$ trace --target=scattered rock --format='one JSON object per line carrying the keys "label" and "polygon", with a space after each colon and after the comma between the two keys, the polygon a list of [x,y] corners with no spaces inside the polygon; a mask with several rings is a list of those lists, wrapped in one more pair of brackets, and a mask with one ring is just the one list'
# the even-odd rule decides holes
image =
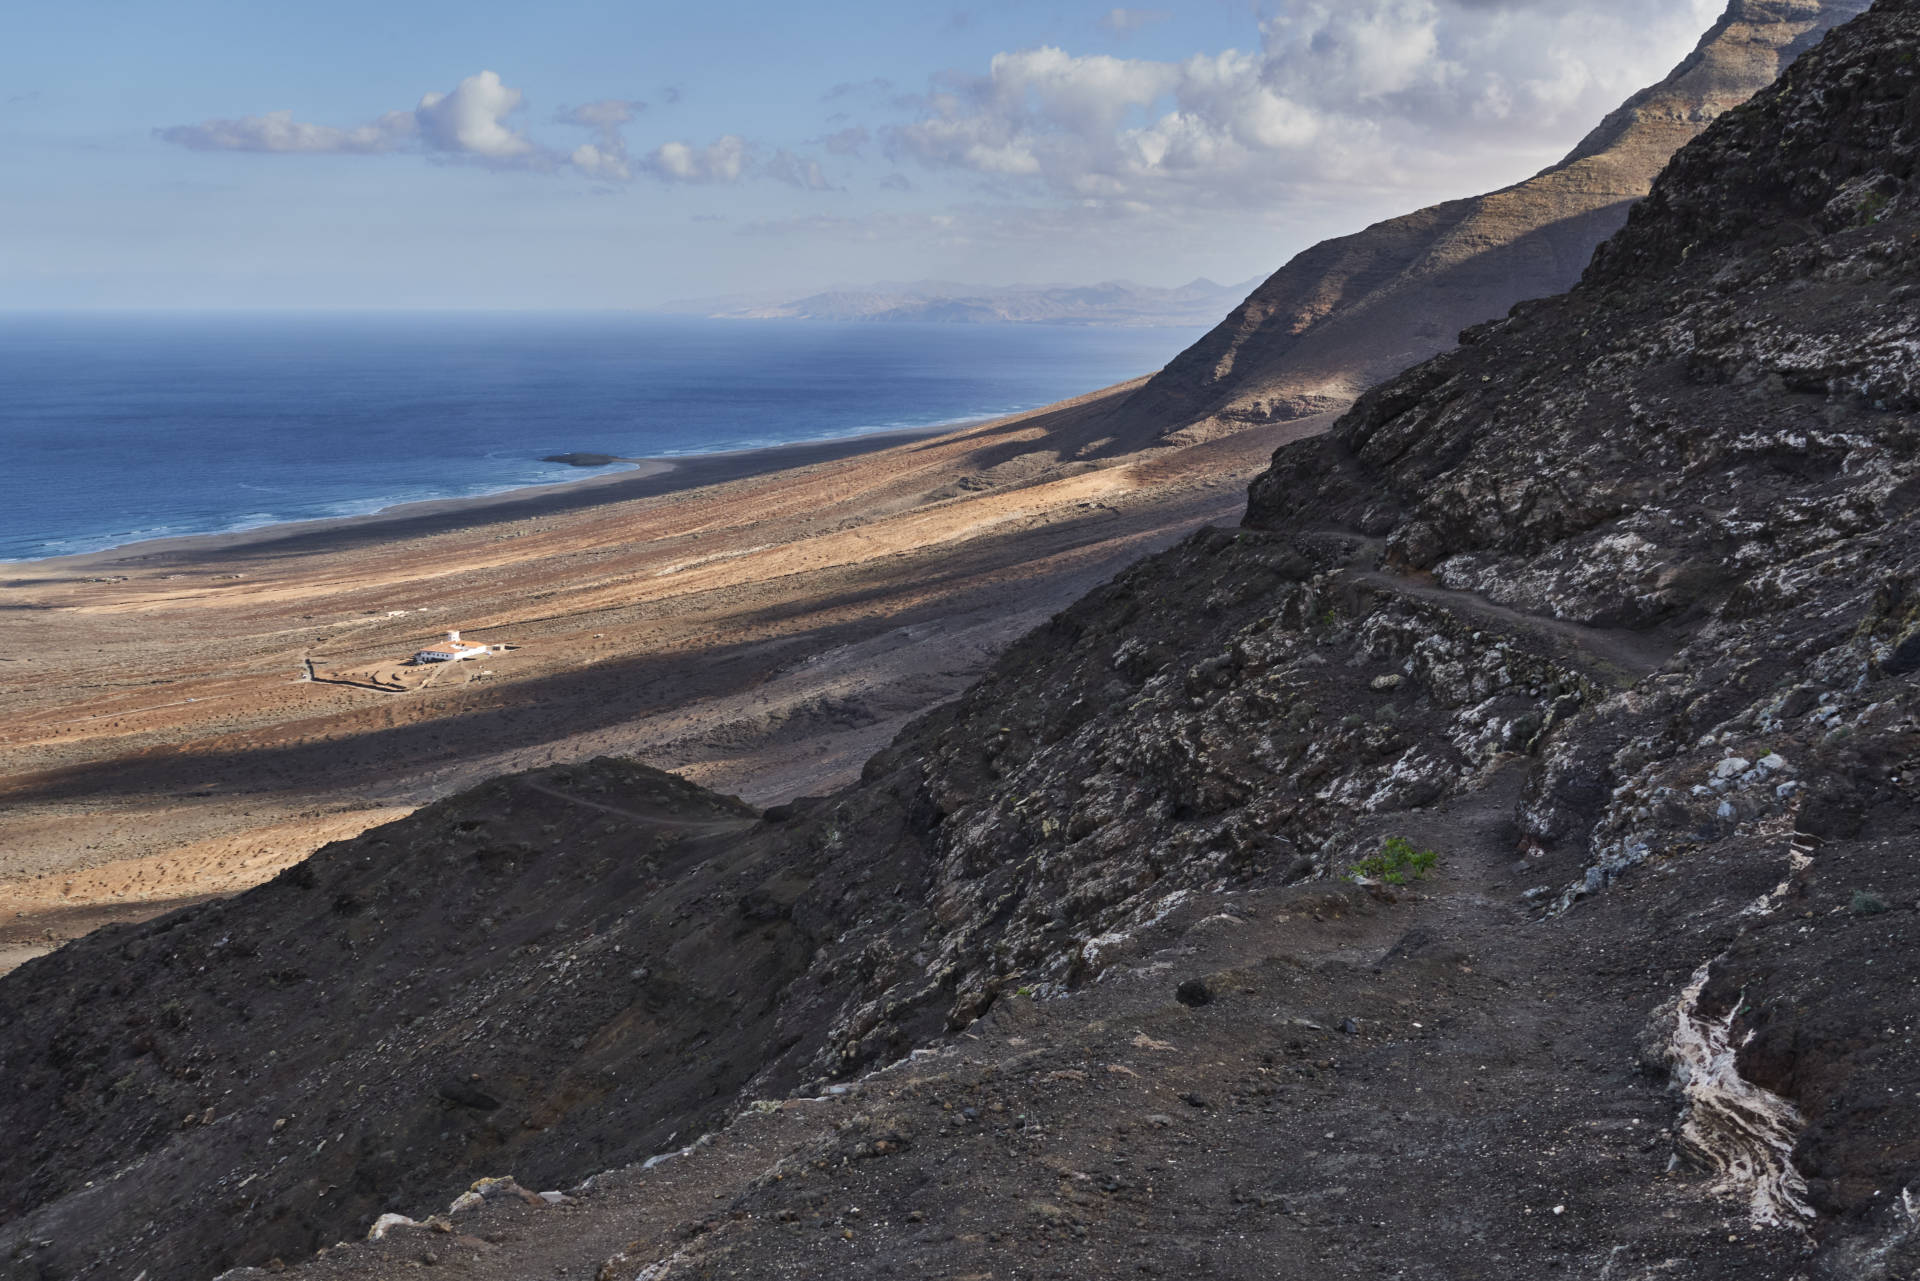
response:
{"label": "scattered rock", "polygon": [[1205,979],[1193,978],[1182,982],[1176,990],[1176,999],[1182,1004],[1191,1008],[1203,1007],[1214,1001],[1214,994]]}
{"label": "scattered rock", "polygon": [[367,1241],[378,1241],[386,1239],[392,1232],[402,1229],[418,1229],[424,1226],[410,1217],[395,1213],[383,1213],[373,1224],[367,1234]]}

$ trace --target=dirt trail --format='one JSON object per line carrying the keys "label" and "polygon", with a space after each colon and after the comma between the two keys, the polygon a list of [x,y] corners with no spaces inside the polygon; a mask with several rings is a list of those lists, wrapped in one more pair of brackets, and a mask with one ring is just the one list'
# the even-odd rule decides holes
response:
{"label": "dirt trail", "polygon": [[1400,595],[1438,604],[1467,619],[1483,621],[1496,630],[1515,631],[1549,641],[1569,661],[1591,668],[1598,665],[1615,684],[1629,685],[1665,666],[1682,647],[1679,642],[1651,633],[1620,628],[1602,628],[1516,610],[1472,593],[1438,586],[1380,570],[1350,571],[1351,580]]}

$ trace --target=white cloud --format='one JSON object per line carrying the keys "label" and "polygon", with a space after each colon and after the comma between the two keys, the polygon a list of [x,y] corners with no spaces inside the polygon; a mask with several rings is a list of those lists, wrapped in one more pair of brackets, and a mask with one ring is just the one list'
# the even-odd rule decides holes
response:
{"label": "white cloud", "polygon": [[565,110],[556,117],[561,123],[574,124],[605,131],[618,129],[636,118],[638,114],[646,109],[646,104],[638,101],[619,99],[605,99]]}
{"label": "white cloud", "polygon": [[346,130],[294,121],[290,109],[237,119],[212,119],[196,125],[167,127],[155,131],[164,140],[196,150],[220,150],[285,153],[375,153],[395,150],[412,142],[417,134],[417,122],[412,112],[392,112],[373,123]]}
{"label": "white cloud", "polygon": [[1115,34],[1126,36],[1144,27],[1167,20],[1173,16],[1169,11],[1158,9],[1113,8],[1101,20],[1101,25]]}
{"label": "white cloud", "polygon": [[819,163],[812,159],[796,155],[784,149],[779,149],[760,166],[760,172],[765,176],[804,190],[827,191],[835,189],[826,177]]}
{"label": "white cloud", "polygon": [[[817,160],[779,148],[770,154],[741,136],[728,133],[703,146],[675,140],[662,144],[633,164],[634,172],[647,174],[664,183],[694,185],[727,185],[751,179],[769,179],[809,191],[836,191]],[[573,162],[584,169],[592,161],[576,152]]]}
{"label": "white cloud", "polygon": [[[1250,207],[1343,185],[1431,193],[1508,181],[1548,162],[1621,100],[1669,70],[1718,11],[1719,0],[1626,0],[1600,8],[1564,0],[1293,0],[1261,24],[1259,49],[1200,53],[1179,61],[1113,58],[1048,47],[998,53],[981,76],[947,76],[925,100],[919,118],[886,133],[890,153],[928,166],[970,172],[993,184],[1080,198],[1163,205],[1234,201]],[[1122,31],[1148,11],[1115,10],[1106,25]]]}
{"label": "white cloud", "polygon": [[859,157],[872,140],[871,132],[864,126],[854,125],[829,134],[816,140],[832,154]]}
{"label": "white cloud", "polygon": [[995,55],[987,78],[929,99],[930,109],[920,121],[891,131],[896,149],[931,165],[945,165],[1006,177],[1043,177],[1081,188],[1124,167],[1126,145],[1119,128],[1130,112],[1149,107],[1177,87],[1181,73],[1172,64],[1099,55],[1076,57],[1054,46]]}
{"label": "white cloud", "polygon": [[461,80],[452,91],[427,93],[412,111],[392,111],[367,124],[346,129],[295,121],[290,110],[155,130],[160,139],[193,149],[285,153],[371,154],[415,148],[497,165],[545,167],[553,163],[552,155],[503,122],[523,105],[523,93],[504,85],[497,73],[487,70]]}
{"label": "white cloud", "polygon": [[616,152],[607,150],[598,145],[590,143],[578,146],[568,156],[569,163],[586,176],[614,182],[628,181],[632,175],[630,163],[623,150]]}
{"label": "white cloud", "polygon": [[664,181],[696,184],[729,183],[740,180],[746,173],[749,145],[739,135],[726,135],[703,147],[696,147],[677,141],[663,144],[643,159],[642,168]]}
{"label": "white cloud", "polygon": [[556,117],[560,123],[581,126],[595,130],[595,141],[574,148],[568,161],[584,175],[608,181],[623,182],[631,179],[632,171],[623,127],[645,109],[645,103],[620,99],[604,99],[564,111]]}
{"label": "white cloud", "polygon": [[524,96],[520,90],[505,87],[497,73],[489,70],[464,79],[449,93],[426,93],[413,113],[430,148],[502,162],[523,160],[540,153],[533,141],[503,124],[504,118],[521,108]]}
{"label": "white cloud", "polygon": [[[462,79],[451,91],[426,93],[413,111],[393,111],[368,124],[346,129],[295,121],[290,111],[155,130],[160,139],[196,150],[323,154],[366,154],[413,151],[460,158],[494,167],[556,172],[568,169],[599,182],[624,183],[643,173],[668,183],[727,184],[760,176],[813,192],[835,190],[818,161],[780,148],[768,155],[740,135],[726,134],[703,146],[671,140],[636,158],[630,152],[623,130],[646,108],[644,103],[623,99],[603,99],[558,112],[553,122],[592,130],[592,139],[566,150],[542,145],[506,122],[526,105],[523,92],[507,85],[491,70]],[[832,151],[854,154],[868,137],[864,130],[850,129],[824,140]]]}
{"label": "white cloud", "polygon": [[1419,86],[1441,86],[1453,81],[1466,69],[1443,54],[1440,27],[1443,13],[1433,0],[1302,0],[1264,24],[1262,80],[1275,89],[1327,107],[1350,106],[1387,99]]}

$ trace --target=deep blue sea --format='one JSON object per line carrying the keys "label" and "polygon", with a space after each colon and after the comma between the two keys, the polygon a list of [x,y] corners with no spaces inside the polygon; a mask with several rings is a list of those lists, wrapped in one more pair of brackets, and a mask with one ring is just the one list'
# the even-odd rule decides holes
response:
{"label": "deep blue sea", "polygon": [[539,459],[575,451],[637,457],[686,455],[978,420],[1081,394],[1158,368],[1200,334],[1188,329],[700,321],[602,314],[0,315],[0,561],[83,552],[149,538],[245,529],[278,522],[369,513],[398,503],[484,494],[598,474]]}

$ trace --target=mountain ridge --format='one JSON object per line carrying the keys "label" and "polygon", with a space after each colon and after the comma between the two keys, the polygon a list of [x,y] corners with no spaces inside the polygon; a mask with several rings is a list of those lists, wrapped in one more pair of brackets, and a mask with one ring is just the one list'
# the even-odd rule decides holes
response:
{"label": "mountain ridge", "polygon": [[1829,29],[1866,9],[1868,0],[1734,0],[1694,50],[1665,80],[1635,95],[1598,125],[1559,163],[1524,181],[1479,197],[1445,202],[1312,247],[1282,267],[1215,328],[1148,382],[1121,412],[1160,421],[1168,432],[1298,417],[1338,408],[1383,379],[1454,344],[1458,331],[1502,314],[1516,302],[1560,292],[1576,282],[1596,246],[1619,228],[1670,156],[1722,112],[1764,87]]}

